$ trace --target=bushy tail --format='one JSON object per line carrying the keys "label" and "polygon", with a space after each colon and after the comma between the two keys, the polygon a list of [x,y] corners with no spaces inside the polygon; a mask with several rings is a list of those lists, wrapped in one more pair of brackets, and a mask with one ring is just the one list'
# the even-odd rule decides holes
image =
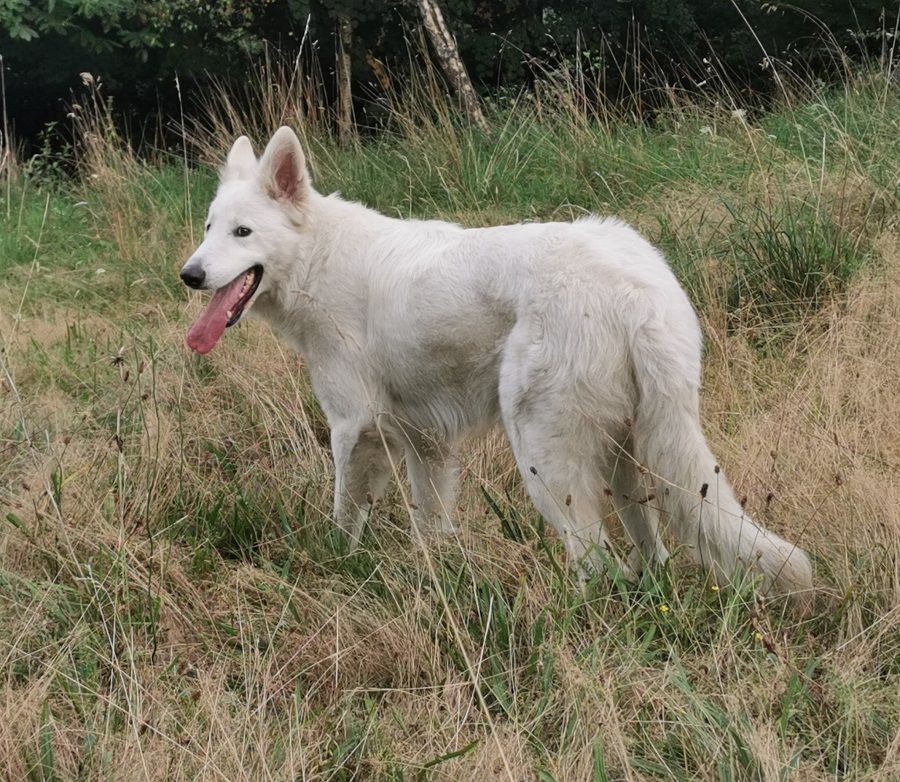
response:
{"label": "bushy tail", "polygon": [[[665,349],[672,344],[672,333],[649,335],[643,333],[634,341],[632,353],[640,398],[633,432],[634,455],[653,475],[664,523],[688,550],[696,561],[713,572],[717,580],[728,579],[739,569],[755,570],[764,576],[764,589],[793,595],[805,605],[811,597],[812,571],[809,559],[801,549],[767,530],[748,516],[737,499],[707,444],[699,421],[698,384],[691,376],[694,360]],[[697,355],[696,366],[699,374],[699,359]]]}

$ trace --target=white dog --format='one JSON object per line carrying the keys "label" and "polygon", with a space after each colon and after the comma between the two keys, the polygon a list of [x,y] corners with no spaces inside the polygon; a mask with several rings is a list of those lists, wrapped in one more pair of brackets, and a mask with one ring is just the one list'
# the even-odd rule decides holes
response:
{"label": "white dog", "polygon": [[352,541],[359,541],[370,507],[383,490],[401,454],[405,457],[414,503],[414,529],[420,534],[452,531],[457,445],[464,435],[502,421],[531,499],[565,543],[571,564],[602,566],[611,547],[603,523],[604,493],[610,496],[635,547],[628,561],[632,569],[668,557],[659,532],[659,517],[694,559],[725,580],[742,566],[763,574],[765,588],[802,594],[812,588],[811,563],[800,549],[764,529],[745,514],[707,446],[698,416],[702,334],[691,304],[661,255],[631,228],[610,218],[471,229],[443,222],[392,219],[333,195],[325,197],[313,190],[298,137],[285,126],[275,133],[258,162],[247,137],[238,138],[230,151],[207,220],[204,240],[180,273],[186,285],[215,290],[212,301],[188,333],[187,345],[199,353],[208,352],[249,307],[306,358],[312,384],[330,424],[335,473],[334,517]]}

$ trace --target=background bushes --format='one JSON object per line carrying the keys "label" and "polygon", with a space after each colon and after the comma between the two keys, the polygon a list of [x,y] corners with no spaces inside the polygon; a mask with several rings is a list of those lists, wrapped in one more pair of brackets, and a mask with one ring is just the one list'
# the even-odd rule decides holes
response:
{"label": "background bushes", "polygon": [[[307,54],[320,62],[325,101],[333,97],[337,22],[346,17],[354,28],[351,56],[358,123],[378,123],[383,88],[373,67],[404,76],[424,46],[418,35],[419,16],[412,0],[229,0],[223,3],[194,0],[64,0],[52,3],[0,2],[0,51],[6,71],[6,107],[19,137],[32,140],[47,122],[64,120],[70,90],[78,86],[80,71],[102,75],[123,114],[132,116],[132,135],[138,141],[157,128],[160,116],[178,115],[177,74],[182,87],[214,79],[241,82],[267,46],[291,60],[305,41]],[[769,58],[777,60],[781,74],[797,72],[805,79],[833,80],[852,63],[886,57],[894,45],[898,6],[881,0],[803,0],[790,6],[756,0],[710,2],[706,0],[663,0],[540,2],[533,0],[443,0],[442,6],[474,83],[485,95],[517,91],[549,68],[575,69],[589,75],[593,96],[619,102],[641,96],[634,108],[646,114],[673,88],[714,96],[726,81],[730,89],[765,98],[778,85]]]}

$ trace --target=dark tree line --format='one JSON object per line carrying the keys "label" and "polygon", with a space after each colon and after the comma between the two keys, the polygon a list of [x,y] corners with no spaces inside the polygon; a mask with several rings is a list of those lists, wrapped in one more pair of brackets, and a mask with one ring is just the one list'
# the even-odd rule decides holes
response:
{"label": "dark tree line", "polygon": [[[409,41],[424,30],[422,0],[224,0],[59,0],[34,3],[23,0],[0,0],[0,50],[5,70],[8,111],[20,136],[33,136],[45,122],[63,118],[63,105],[83,71],[101,74],[120,107],[141,116],[174,113],[174,77],[177,72],[183,85],[213,77],[239,79],[267,44],[290,56],[303,36],[320,59],[329,96],[346,111],[348,92],[358,99],[379,86],[374,61],[399,74],[409,65]],[[466,0],[428,0],[440,9],[474,86],[481,94],[527,87],[541,68],[565,66],[578,59],[582,66],[602,73],[607,99],[641,86],[651,73],[659,81],[702,85],[704,70],[713,66],[739,88],[764,92],[773,85],[763,54],[824,79],[834,78],[840,59],[882,58],[893,44],[899,5],[881,0],[802,0],[792,5],[756,0]],[[440,54],[432,38],[431,56]]]}

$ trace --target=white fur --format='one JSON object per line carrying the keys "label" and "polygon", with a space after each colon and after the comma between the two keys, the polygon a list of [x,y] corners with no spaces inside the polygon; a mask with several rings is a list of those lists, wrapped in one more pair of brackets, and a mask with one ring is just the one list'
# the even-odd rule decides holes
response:
{"label": "white fur", "polygon": [[[613,218],[469,229],[438,221],[397,220],[312,189],[295,133],[284,127],[274,135],[258,165],[246,137],[235,142],[209,213],[210,230],[189,263],[202,265],[210,289],[222,286],[258,262],[265,272],[252,310],[305,357],[314,389],[331,426],[335,473],[334,518],[354,542],[360,538],[370,504],[380,495],[401,454],[407,462],[418,532],[452,531],[457,444],[464,435],[502,421],[534,506],[563,538],[573,564],[600,566],[610,545],[602,521],[606,486],[634,544],[631,567],[668,556],[658,531],[660,517],[694,559],[725,579],[742,566],[760,571],[767,586],[787,593],[811,589],[811,566],[804,552],[764,529],[744,512],[707,446],[698,417],[702,335],[692,306],[662,256],[631,228]],[[238,223],[254,229],[245,240],[231,234]]]}

